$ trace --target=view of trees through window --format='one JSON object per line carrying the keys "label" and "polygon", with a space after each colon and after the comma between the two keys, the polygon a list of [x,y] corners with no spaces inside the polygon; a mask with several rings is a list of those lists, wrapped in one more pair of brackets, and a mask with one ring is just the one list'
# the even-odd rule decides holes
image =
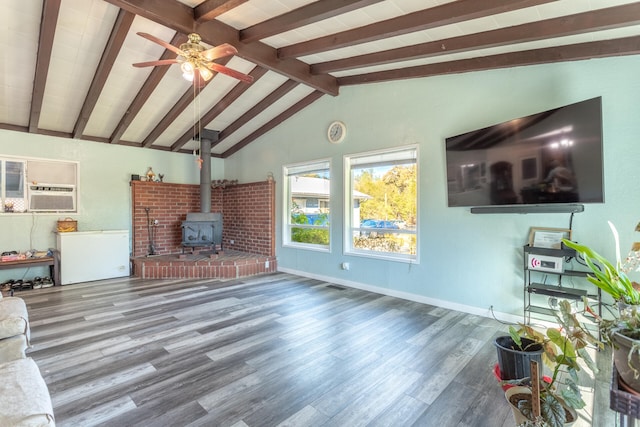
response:
{"label": "view of trees through window", "polygon": [[352,220],[352,249],[358,252],[379,253],[386,255],[414,258],[417,252],[417,168],[414,149],[401,152],[366,156],[354,159],[351,164],[351,181],[354,197]]}
{"label": "view of trees through window", "polygon": [[[294,201],[291,216],[291,224],[301,224],[302,226],[294,227],[296,226],[291,227],[291,240],[294,242],[316,244],[325,245],[329,245],[329,232],[328,228],[329,222],[329,216],[328,212],[315,214],[305,214]],[[319,226],[323,228],[308,228],[307,225]]]}
{"label": "view of trees through window", "polygon": [[[365,153],[344,158],[345,176],[344,191],[351,196],[346,200],[345,213],[346,227],[345,252],[368,256],[410,260],[417,260],[417,196],[418,192],[417,165],[417,147],[409,146],[384,151]],[[331,194],[330,163],[328,159],[284,167],[286,225],[283,231],[283,240],[286,245],[311,249],[330,250],[330,203],[336,196]]]}
{"label": "view of trees through window", "polygon": [[378,218],[389,221],[415,227],[416,201],[416,168],[414,164],[408,167],[402,166],[395,166],[389,170],[381,177],[376,177],[372,170],[363,170],[360,176],[356,178],[355,185],[356,190],[373,197],[362,202],[360,206],[360,212],[361,218]]}

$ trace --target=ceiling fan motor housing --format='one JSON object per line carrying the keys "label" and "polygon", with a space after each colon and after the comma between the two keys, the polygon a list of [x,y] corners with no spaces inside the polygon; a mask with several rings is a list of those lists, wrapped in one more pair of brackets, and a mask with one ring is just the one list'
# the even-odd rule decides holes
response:
{"label": "ceiling fan motor housing", "polygon": [[188,57],[196,57],[206,49],[200,44],[201,38],[197,33],[192,33],[188,35],[188,41],[180,45],[180,50],[187,53]]}

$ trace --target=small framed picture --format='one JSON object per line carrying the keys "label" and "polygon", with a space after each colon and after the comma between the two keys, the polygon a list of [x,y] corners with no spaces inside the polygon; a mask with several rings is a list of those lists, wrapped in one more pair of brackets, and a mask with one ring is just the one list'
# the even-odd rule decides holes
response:
{"label": "small framed picture", "polygon": [[555,228],[545,228],[533,227],[530,229],[529,240],[529,246],[534,247],[556,249],[562,249],[562,239],[571,239],[571,229]]}

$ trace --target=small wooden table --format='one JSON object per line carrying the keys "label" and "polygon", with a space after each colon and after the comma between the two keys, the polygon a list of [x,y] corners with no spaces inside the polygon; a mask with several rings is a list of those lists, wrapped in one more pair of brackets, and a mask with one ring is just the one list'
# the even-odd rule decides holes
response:
{"label": "small wooden table", "polygon": [[60,285],[59,268],[59,254],[57,250],[54,250],[52,257],[32,258],[0,262],[0,270],[10,269],[25,268],[43,266],[49,266],[50,275],[54,285]]}

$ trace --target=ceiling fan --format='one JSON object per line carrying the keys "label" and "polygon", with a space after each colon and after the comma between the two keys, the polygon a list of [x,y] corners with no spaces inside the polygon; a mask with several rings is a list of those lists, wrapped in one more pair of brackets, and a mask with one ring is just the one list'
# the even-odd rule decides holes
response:
{"label": "ceiling fan", "polygon": [[142,32],[136,33],[144,38],[156,43],[177,54],[178,58],[136,63],[132,65],[136,67],[159,66],[175,64],[180,64],[185,79],[201,85],[210,80],[214,75],[214,73],[221,73],[248,83],[253,82],[253,77],[214,62],[213,61],[217,59],[236,54],[237,52],[236,48],[226,43],[209,49],[200,44],[201,38],[198,34],[192,33],[188,35],[188,41],[182,44],[178,47],[172,45],[150,34]]}

